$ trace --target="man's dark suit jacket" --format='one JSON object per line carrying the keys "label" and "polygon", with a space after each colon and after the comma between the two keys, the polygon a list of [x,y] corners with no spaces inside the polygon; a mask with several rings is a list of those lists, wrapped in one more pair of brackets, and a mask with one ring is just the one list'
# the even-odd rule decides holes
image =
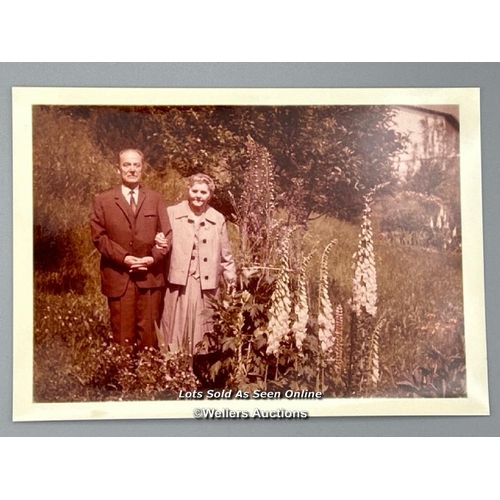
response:
{"label": "man's dark suit jacket", "polygon": [[[166,235],[170,235],[171,230],[165,204],[160,194],[140,185],[136,214],[132,210],[122,193],[121,187],[117,187],[95,196],[93,210],[90,217],[91,233],[94,244],[101,254],[101,288],[104,295],[111,298],[119,297],[123,295],[130,279],[134,280],[139,288],[157,288],[165,285],[163,259],[167,251],[156,248],[154,240],[157,233],[162,232]],[[127,255],[138,257],[152,256],[156,262],[145,272],[139,272],[129,273],[128,267],[122,263]]]}

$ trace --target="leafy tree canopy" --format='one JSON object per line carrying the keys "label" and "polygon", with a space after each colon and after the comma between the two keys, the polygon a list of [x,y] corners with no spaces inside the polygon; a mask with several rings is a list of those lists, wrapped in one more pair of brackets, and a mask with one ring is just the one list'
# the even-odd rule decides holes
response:
{"label": "leafy tree canopy", "polygon": [[115,107],[68,108],[67,112],[91,121],[95,132],[95,140],[105,157],[115,158],[118,151],[126,147],[135,147],[143,150],[149,163],[159,173],[173,168],[184,176],[202,171],[214,176],[218,189],[214,205],[231,219],[234,213],[228,191],[238,200],[243,190],[249,158],[247,147],[249,137],[268,150],[274,163],[278,202],[285,208],[293,207],[297,217],[307,220],[312,214],[321,215],[326,214],[348,219],[361,214],[363,196],[373,187],[393,180],[393,158],[404,146],[404,138],[392,128],[393,109],[383,106],[254,106]]}

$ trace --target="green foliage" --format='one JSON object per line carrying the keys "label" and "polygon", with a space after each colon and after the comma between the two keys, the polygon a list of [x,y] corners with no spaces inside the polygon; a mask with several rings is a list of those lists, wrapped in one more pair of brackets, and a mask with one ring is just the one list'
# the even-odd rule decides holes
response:
{"label": "green foliage", "polygon": [[49,234],[68,231],[81,224],[86,222],[93,195],[113,185],[118,179],[113,163],[107,161],[100,156],[92,140],[91,124],[87,121],[79,119],[67,113],[64,109],[52,107],[33,107],[33,145],[34,225]]}
{"label": "green foliage", "polygon": [[274,159],[278,178],[278,196],[282,196],[283,208],[294,214],[297,223],[304,222],[312,213],[333,215],[350,219],[361,212],[363,195],[375,186],[392,179],[392,158],[404,145],[404,138],[391,128],[393,113],[390,107],[376,106],[271,106],[267,107],[237,107],[228,110],[226,115],[218,114],[219,124],[230,129],[235,135],[245,137],[249,133],[260,144],[266,147]]}
{"label": "green foliage", "polygon": [[419,192],[407,191],[401,191],[395,196],[387,196],[380,200],[374,210],[379,220],[380,236],[394,244],[399,245],[424,247],[430,249],[445,249],[449,251],[459,251],[461,239],[459,220],[457,222],[457,214],[445,211],[445,205],[443,199],[433,195],[425,195]]}
{"label": "green foliage", "polygon": [[40,293],[36,295],[35,308],[34,365],[34,399],[39,402],[130,400],[146,400],[176,398],[181,389],[187,391],[197,389],[198,383],[190,367],[190,359],[183,355],[164,356],[155,349],[144,350],[134,357],[129,350],[112,342],[107,308],[102,302],[97,305],[94,297],[68,294],[57,296]]}
{"label": "green foliage", "polygon": [[114,164],[119,151],[127,147],[142,149],[153,169],[161,173],[173,169],[185,176],[201,171],[213,176],[217,186],[217,194],[213,201],[215,208],[220,209],[230,220],[234,211],[228,191],[230,190],[238,202],[244,188],[243,179],[250,154],[246,140],[250,134],[256,142],[268,150],[276,165],[277,185],[276,195],[281,207],[287,209],[296,222],[303,223],[313,213],[336,215],[345,218],[351,218],[362,210],[362,196],[377,184],[392,180],[392,159],[403,147],[404,139],[391,128],[393,112],[389,106],[257,106],[233,107],[229,106],[163,107],[81,107],[75,106],[56,110],[63,120],[90,127],[83,140],[93,142],[91,157],[104,159],[108,164]]}
{"label": "green foliage", "polygon": [[39,290],[57,293],[70,292],[83,293],[87,284],[92,281],[89,266],[92,261],[93,248],[88,230],[87,220],[92,198],[95,193],[108,187],[116,175],[111,164],[105,161],[98,155],[95,147],[91,140],[91,132],[89,123],[67,114],[59,108],[47,107],[33,107],[33,169],[34,257],[35,271],[44,273],[44,277],[36,281]]}
{"label": "green foliage", "polygon": [[248,156],[248,162],[245,167],[244,174],[244,186],[237,201],[231,193],[235,220],[239,229],[240,239],[241,257],[244,259],[241,264],[250,268],[257,266],[265,268],[271,263],[273,254],[276,249],[280,227],[276,217],[275,188],[275,169],[267,149],[259,145],[249,136],[246,145]]}
{"label": "green foliage", "polygon": [[447,179],[453,178],[454,189],[448,193],[449,197],[443,198],[450,203],[458,188],[458,164],[457,160],[458,146],[458,135],[448,132],[443,117],[434,117],[427,117],[421,120],[422,128],[422,151],[414,154],[414,163],[408,184],[408,189],[428,195],[437,195],[440,188]]}
{"label": "green foliage", "polygon": [[267,340],[263,329],[267,321],[263,305],[255,296],[245,290],[236,292],[232,295],[223,295],[214,301],[214,331],[205,336],[203,348],[217,355],[200,360],[198,369],[203,382],[209,386],[250,390],[257,388],[265,388],[265,351]]}
{"label": "green foliage", "polygon": [[410,372],[404,373],[402,379],[397,382],[397,387],[412,397],[463,397],[466,393],[466,370],[463,355],[455,349],[444,354],[431,345],[425,349],[425,365],[416,367]]}
{"label": "green foliage", "polygon": [[[431,194],[388,193],[373,213],[375,264],[377,272],[378,309],[384,320],[358,318],[356,324],[350,313],[353,277],[352,258],[357,249],[364,195],[374,186],[392,179],[391,159],[404,142],[390,127],[391,109],[380,107],[337,107],[54,108],[34,107],[35,370],[35,400],[40,401],[78,401],[174,399],[180,390],[212,388],[322,390],[326,396],[451,397],[465,395],[465,361],[460,253],[442,252],[448,234],[428,225],[446,205],[449,225],[457,218],[454,208],[459,184],[451,164],[441,179],[433,175]],[[114,166],[119,149],[132,146],[143,149],[151,166],[144,181],[172,204],[184,196],[184,176],[202,170],[214,176],[218,189],[214,204],[233,220],[229,232],[238,267],[238,291],[232,296],[222,291],[215,304],[214,332],[203,340],[207,353],[192,360],[182,355],[165,356],[156,351],[144,351],[137,357],[110,342],[107,306],[99,291],[99,256],[91,244],[86,220],[93,195],[117,183]],[[343,340],[342,350],[336,342],[331,352],[323,352],[318,338],[321,253],[332,239],[337,240],[323,269],[322,294],[334,305],[342,305],[346,312],[344,322],[335,321],[335,337]],[[292,305],[288,313],[289,330],[281,337],[277,354],[267,354],[271,305],[280,274],[286,271]],[[299,313],[295,308],[299,288],[308,305],[304,339],[298,347],[293,328]],[[288,233],[290,237],[286,264],[276,249]],[[306,273],[302,267],[304,255],[309,255]]]}
{"label": "green foliage", "polygon": [[70,292],[82,294],[91,289],[96,289],[99,285],[95,269],[98,264],[98,259],[91,241],[87,224],[81,224],[69,230],[50,234],[40,226],[34,226],[34,250],[35,282],[37,291],[57,294]]}
{"label": "green foliage", "polygon": [[384,313],[387,321],[380,334],[380,360],[383,382],[378,387],[391,393],[399,393],[396,382],[419,366],[425,367],[428,363],[426,356],[426,346],[433,344],[441,350],[465,359],[464,344],[463,306],[461,272],[461,260],[459,256],[435,252],[428,252],[423,249],[409,248],[398,248],[384,242],[379,244],[377,264],[380,287],[379,307]]}
{"label": "green foliage", "polygon": [[[346,373],[335,372],[335,364],[319,356],[320,348],[317,333],[317,301],[311,301],[306,337],[299,352],[291,333],[282,341],[278,358],[266,356],[268,314],[275,276],[274,272],[265,280],[259,275],[246,277],[240,274],[239,291],[233,296],[221,294],[215,313],[213,335],[204,339],[210,354],[195,361],[196,382],[189,368],[189,360],[169,360],[164,366],[154,354],[146,354],[138,372],[136,365],[130,366],[125,353],[119,353],[109,341],[108,311],[104,300],[97,292],[80,296],[69,294],[58,296],[38,293],[35,306],[35,393],[38,401],[72,401],[122,399],[175,399],[180,389],[189,390],[195,387],[214,388],[323,390],[326,396],[345,396]],[[464,395],[465,356],[459,255],[427,252],[423,249],[396,247],[385,241],[375,242],[378,286],[378,309],[384,313],[385,322],[379,332],[380,377],[376,388],[370,388],[363,395],[386,397],[414,397],[443,394],[443,379],[446,386],[446,396]],[[357,228],[342,221],[319,219],[311,227],[306,242],[308,246],[321,245],[335,234],[339,237],[330,262],[329,290],[333,303],[348,303],[352,280],[351,259],[355,245]],[[317,296],[319,260],[315,267],[314,260],[320,258],[317,251],[308,267],[307,286],[311,299]],[[412,382],[418,389],[403,384],[421,368],[431,373],[436,391],[428,384]],[[348,315],[345,321],[346,356],[349,357],[351,319]],[[430,345],[445,356],[439,363],[428,356]]]}
{"label": "green foliage", "polygon": [[251,295],[246,291],[222,298],[215,302],[214,331],[204,338],[204,347],[211,351],[212,355],[198,361],[198,369],[201,382],[204,387],[212,387],[252,391],[256,389],[269,390],[321,390],[327,395],[338,394],[338,387],[343,381],[335,374],[333,365],[320,360],[320,347],[317,335],[310,326],[300,349],[297,348],[294,337],[290,332],[281,342],[278,356],[266,352],[268,332],[266,328],[268,319],[256,297]]}
{"label": "green foliage", "polygon": [[[450,230],[456,229],[460,234],[460,179],[458,134],[447,126],[442,117],[427,117],[422,120],[422,151],[414,152],[414,157],[405,188],[406,190],[420,195],[420,201],[426,209],[419,213],[428,217],[420,226],[420,230],[424,225],[428,231],[430,217],[436,219],[439,211],[444,210],[447,215]],[[458,239],[452,244],[449,242],[451,233],[447,235],[439,234],[439,231],[433,230],[428,240],[428,245],[457,249]],[[429,202],[439,205],[429,213]]]}

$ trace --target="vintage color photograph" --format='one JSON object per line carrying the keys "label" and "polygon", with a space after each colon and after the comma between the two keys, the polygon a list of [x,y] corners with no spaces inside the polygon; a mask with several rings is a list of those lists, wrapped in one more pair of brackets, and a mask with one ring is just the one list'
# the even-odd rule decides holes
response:
{"label": "vintage color photograph", "polygon": [[[481,227],[468,228],[464,214],[464,202],[481,203],[474,182],[480,175],[479,149],[470,146],[479,136],[479,123],[466,110],[478,111],[478,92],[421,91],[402,100],[397,92],[365,98],[315,99],[315,90],[301,90],[298,98],[251,103],[221,98],[143,102],[93,102],[75,91],[71,98],[30,100],[30,127],[22,132],[31,142],[32,219],[28,218],[32,239],[32,322],[20,335],[32,370],[26,378],[29,408],[48,408],[47,419],[62,418],[75,402],[96,410],[101,403],[138,404],[137,418],[159,415],[147,405],[160,404],[162,416],[191,416],[191,402],[259,406],[262,399],[278,399],[309,411],[309,415],[366,414],[432,413],[488,413],[483,309],[467,310],[467,290],[482,291],[482,267],[479,276],[467,263],[467,240],[482,240]],[[400,405],[395,412],[376,406],[390,401]],[[93,418],[113,418],[122,414],[106,410]],[[28,410],[19,410],[20,419],[30,419]],[[476,281],[468,288],[470,271]]]}

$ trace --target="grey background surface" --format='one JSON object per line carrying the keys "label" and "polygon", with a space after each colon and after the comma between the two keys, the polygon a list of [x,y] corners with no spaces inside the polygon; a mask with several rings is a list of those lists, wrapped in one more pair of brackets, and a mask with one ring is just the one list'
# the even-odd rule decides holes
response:
{"label": "grey background surface", "polygon": [[[500,175],[497,163],[500,156],[499,124],[500,108],[500,64],[494,63],[152,63],[1,63],[0,69],[0,165],[2,176],[0,191],[3,236],[0,240],[0,275],[2,286],[0,309],[0,436],[323,436],[500,436],[500,363],[500,340],[498,334],[500,323],[500,310],[498,306],[499,278],[498,250],[500,246],[498,226]],[[383,87],[481,87],[483,213],[487,338],[491,417],[381,417],[313,418],[299,422],[282,420],[264,421],[130,420],[13,423],[11,419],[12,396],[12,121],[11,86],[140,87],[326,87],[330,88]]]}

